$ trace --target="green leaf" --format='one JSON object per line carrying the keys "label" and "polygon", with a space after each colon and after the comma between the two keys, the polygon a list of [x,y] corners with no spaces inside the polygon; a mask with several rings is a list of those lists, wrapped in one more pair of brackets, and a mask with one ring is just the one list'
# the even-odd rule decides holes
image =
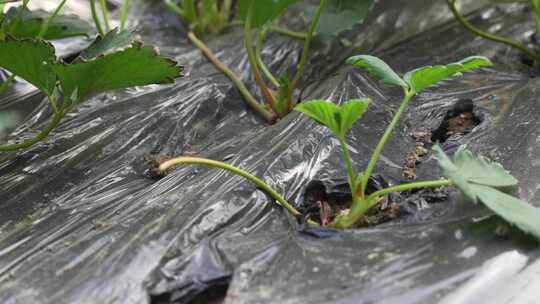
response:
{"label": "green leaf", "polygon": [[282,13],[286,9],[290,6],[299,0],[238,0],[237,9],[237,14],[241,20],[246,21],[249,9],[252,2],[254,6],[253,27],[258,27],[262,26],[268,22],[271,22],[278,18]]}
{"label": "green leaf", "polygon": [[477,196],[471,188],[471,184],[502,188],[509,188],[517,185],[518,181],[510,174],[498,163],[490,161],[482,157],[476,157],[462,145],[455,153],[453,160],[448,157],[438,145],[434,147],[439,165],[443,171],[444,175],[452,180],[455,185],[473,202],[477,203]]}
{"label": "green leaf", "polygon": [[[40,32],[42,26],[46,19],[50,16],[49,12],[42,10],[31,11],[26,8],[21,14],[21,19],[17,22],[15,22],[17,16],[21,10],[22,6],[10,8],[6,14],[5,24],[8,35],[18,38],[35,38]],[[78,17],[74,15],[57,15],[49,24],[43,39],[51,40],[77,36],[86,36],[93,31],[91,25]]]}
{"label": "green leaf", "polygon": [[8,36],[5,40],[0,40],[0,67],[24,79],[35,86],[46,94],[51,95],[55,87],[56,79],[54,72],[50,66],[56,59],[54,48],[50,43],[42,40],[27,39],[19,40],[12,38]]}
{"label": "green leaf", "polygon": [[80,58],[83,60],[88,61],[96,58],[99,56],[108,54],[127,47],[131,46],[132,39],[133,33],[129,31],[121,31],[117,29],[113,29],[103,37],[99,36],[96,39],[92,44],[81,53]]}
{"label": "green leaf", "polygon": [[459,76],[461,73],[488,66],[492,66],[492,62],[488,58],[481,56],[471,56],[457,62],[449,64],[445,66],[441,65],[423,67],[407,72],[403,78],[410,88],[417,93],[428,87],[453,76]]}
{"label": "green leaf", "polygon": [[343,139],[346,133],[352,126],[367,110],[369,103],[369,99],[360,99],[356,100],[351,100],[341,106],[339,106],[331,102],[323,100],[315,100],[303,102],[295,107],[295,110],[303,113],[318,123],[328,127],[338,138]]}
{"label": "green leaf", "polygon": [[[317,33],[322,40],[326,40],[334,34],[351,29],[355,25],[363,22],[373,7],[374,0],[329,0],[321,16],[318,26]],[[313,16],[315,9],[313,9],[313,13],[307,15]]]}
{"label": "green leaf", "polygon": [[517,186],[518,181],[498,163],[492,162],[482,157],[475,158],[473,154],[462,146],[456,151],[453,160],[445,154],[439,146],[435,146],[434,149],[437,154],[437,160],[445,176],[452,180],[455,186],[461,190],[473,203],[480,201],[495,213],[520,229],[533,235],[540,240],[540,210],[517,198],[500,191],[496,188],[507,188]]}
{"label": "green leaf", "polygon": [[383,82],[387,84],[399,86],[407,89],[409,87],[399,75],[387,64],[382,60],[374,56],[368,55],[359,55],[348,58],[346,62],[353,65],[366,70],[369,73],[382,79]]}
{"label": "green leaf", "polygon": [[53,69],[57,74],[65,96],[71,96],[77,89],[78,99],[79,101],[91,95],[104,91],[143,85],[173,82],[175,78],[180,77],[182,73],[182,68],[177,66],[175,62],[158,56],[154,49],[150,47],[144,47],[139,43],[134,43],[131,47],[114,53],[99,57],[94,60],[85,62],[78,62],[70,65],[62,64],[57,64],[53,65]]}
{"label": "green leaf", "polygon": [[516,226],[523,231],[532,235],[540,241],[540,210],[522,200],[487,186],[479,185],[472,185],[472,189],[478,196],[481,201],[491,210],[511,224]]}

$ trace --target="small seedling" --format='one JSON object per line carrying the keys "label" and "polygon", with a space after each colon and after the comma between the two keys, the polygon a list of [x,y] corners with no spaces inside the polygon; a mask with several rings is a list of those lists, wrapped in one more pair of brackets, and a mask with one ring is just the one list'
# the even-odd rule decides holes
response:
{"label": "small seedling", "polygon": [[[456,6],[456,0],[447,0],[448,7],[449,7],[457,21],[470,32],[475,35],[483,38],[489,40],[510,46],[511,47],[520,51],[524,55],[532,61],[535,68],[540,69],[540,45],[536,50],[532,50],[520,42],[512,40],[512,39],[492,34],[473,25],[462,16]],[[540,34],[540,0],[524,0],[520,2],[529,2],[532,11],[536,26],[536,32]],[[504,2],[502,1],[497,1],[491,0],[495,2]],[[519,1],[508,1],[506,2],[517,2]]]}
{"label": "small seedling", "polygon": [[[350,57],[347,62],[361,68],[382,79],[385,83],[401,87],[404,93],[404,97],[399,108],[375,149],[365,170],[358,174],[354,169],[346,142],[346,134],[357,120],[367,112],[369,99],[352,100],[340,106],[326,100],[317,100],[305,102],[296,106],[296,110],[303,113],[318,123],[327,127],[337,138],[341,145],[352,198],[351,208],[339,214],[328,226],[343,229],[354,227],[365,214],[390,194],[419,188],[456,187],[473,203],[481,202],[497,214],[512,224],[540,239],[540,211],[523,201],[500,190],[517,186],[518,181],[499,164],[487,160],[481,157],[475,157],[462,146],[456,153],[452,161],[439,147],[435,147],[439,164],[446,179],[419,181],[393,186],[370,193],[366,193],[366,187],[380,155],[391,134],[411,100],[417,93],[450,77],[485,66],[490,66],[491,62],[485,57],[475,56],[466,58],[458,62],[446,65],[428,66],[412,70],[401,77],[379,58],[367,55]],[[243,177],[257,185],[258,188],[266,192],[293,215],[298,216],[299,212],[279,194],[260,179],[234,166],[218,161],[192,157],[180,157],[164,162],[159,169],[164,172],[173,166],[181,164],[198,164],[226,170]]]}
{"label": "small seedling", "polygon": [[219,33],[231,24],[233,5],[233,0],[202,0],[198,1],[194,0],[181,0],[180,2],[173,0],[164,0],[165,5],[174,12],[179,15],[185,26],[198,35],[202,35],[206,33]]}
{"label": "small seedling", "polygon": [[0,67],[25,80],[36,87],[46,95],[53,114],[48,125],[32,139],[20,143],[0,145],[0,152],[14,151],[32,146],[45,138],[56,126],[65,115],[72,111],[86,99],[95,94],[105,91],[143,85],[173,82],[175,78],[181,76],[182,68],[177,66],[176,62],[159,56],[154,48],[150,46],[143,46],[140,42],[133,40],[130,32],[114,30],[103,37],[99,37],[71,63],[65,63],[56,57],[54,47],[49,43],[41,39],[19,39],[8,36],[0,41]]}
{"label": "small seedling", "polygon": [[[221,31],[230,20],[225,13],[231,13],[232,7],[231,1],[207,1],[203,0],[199,1],[190,0],[182,1],[180,7],[171,0],[165,0],[166,4],[184,20],[189,30],[188,37],[218,69],[228,77],[239,91],[247,104],[268,122],[272,123],[288,114],[296,104],[296,90],[299,85],[307,63],[312,42],[317,33],[325,37],[349,28],[363,20],[373,5],[374,0],[320,0],[318,6],[311,15],[310,27],[307,33],[298,33],[279,27],[274,24],[287,8],[299,1],[297,0],[238,0],[236,4],[236,15],[240,20],[232,23],[242,24],[244,28],[244,44],[253,76],[260,90],[264,102],[259,102],[250,92],[240,77],[222,62],[217,57],[198,36],[208,31],[215,32]],[[266,65],[262,59],[262,52],[266,35],[272,31],[278,32],[304,41],[302,53],[293,78],[286,74],[276,77]],[[256,41],[253,40],[252,30],[256,30]],[[210,8],[205,10],[206,5]]]}

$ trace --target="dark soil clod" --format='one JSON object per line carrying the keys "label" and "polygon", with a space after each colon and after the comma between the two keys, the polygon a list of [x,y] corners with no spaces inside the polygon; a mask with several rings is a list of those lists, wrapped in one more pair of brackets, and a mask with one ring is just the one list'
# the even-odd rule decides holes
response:
{"label": "dark soil clod", "polygon": [[153,179],[160,179],[164,177],[175,169],[175,167],[172,167],[165,171],[160,171],[159,166],[164,162],[171,159],[172,157],[165,155],[145,155],[143,157],[144,167],[145,165],[144,175],[145,175]]}

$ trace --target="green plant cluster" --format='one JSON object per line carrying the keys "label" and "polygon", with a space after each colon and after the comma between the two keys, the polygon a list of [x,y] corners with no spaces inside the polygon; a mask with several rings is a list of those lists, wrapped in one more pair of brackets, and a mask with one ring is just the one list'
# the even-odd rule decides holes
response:
{"label": "green plant cluster", "polygon": [[[62,0],[52,14],[48,15],[42,11],[30,11],[27,7],[30,0],[24,0],[21,6],[12,8],[4,14],[4,6],[0,11],[0,67],[12,74],[1,86],[0,95],[16,76],[21,77],[45,94],[53,114],[47,126],[33,138],[16,143],[0,145],[0,152],[15,151],[29,147],[45,139],[64,117],[90,96],[104,91],[142,85],[171,82],[182,75],[182,69],[173,61],[160,56],[152,46],[143,46],[141,42],[134,39],[132,33],[124,29],[128,0],[124,2],[120,29],[113,29],[103,35],[99,35],[89,47],[83,50],[70,64],[56,57],[54,46],[47,41],[81,35],[90,36],[92,27],[77,17],[58,15],[66,2]],[[103,10],[103,20],[108,31],[108,16],[104,1],[101,1]],[[101,33],[99,20],[95,18],[97,30]],[[91,6],[95,7],[95,1],[91,1]],[[147,69],[139,69],[142,64]],[[8,124],[7,120],[1,124]]]}
{"label": "green plant cluster", "polygon": [[[347,132],[367,112],[370,101],[366,98],[351,100],[340,105],[326,100],[296,101],[295,94],[308,59],[311,42],[317,36],[327,36],[347,28],[364,19],[373,4],[373,0],[321,0],[312,13],[309,29],[306,33],[296,33],[275,25],[280,15],[298,1],[294,0],[262,0],[182,1],[164,0],[166,5],[180,16],[189,29],[188,37],[216,67],[231,79],[248,104],[267,121],[274,122],[294,109],[329,129],[339,141],[352,198],[351,207],[335,217],[327,226],[339,229],[353,228],[369,210],[375,207],[390,194],[419,188],[456,187],[473,203],[481,203],[510,223],[540,239],[540,211],[527,203],[505,192],[508,188],[515,188],[519,182],[498,163],[474,155],[462,146],[451,159],[436,145],[434,150],[444,178],[400,184],[369,193],[367,187],[382,151],[407,108],[418,93],[445,80],[492,64],[489,59],[481,56],[472,56],[451,64],[420,67],[401,76],[382,60],[369,54],[350,57],[346,62],[382,80],[385,84],[402,88],[403,98],[398,109],[375,148],[366,167],[361,173],[355,170],[347,144]],[[22,5],[5,12],[0,3],[0,67],[12,73],[11,79],[16,76],[23,78],[45,94],[53,114],[49,123],[36,137],[22,142],[0,146],[0,152],[14,151],[32,146],[46,137],[67,113],[71,112],[87,98],[100,92],[140,85],[172,82],[182,75],[182,69],[174,62],[159,55],[153,47],[142,46],[125,27],[127,18],[128,0],[123,1],[119,29],[111,29],[105,1],[99,0],[102,16],[100,21],[95,0],[90,1],[95,26],[99,36],[71,62],[67,63],[56,57],[54,48],[47,40],[90,34],[90,27],[76,17],[58,15],[66,1],[62,1],[54,12],[48,15],[43,12],[32,12],[27,9],[29,0],[23,0]],[[265,102],[256,101],[240,78],[233,71],[223,64],[198,36],[207,33],[219,33],[236,22],[244,27],[244,43],[254,78],[260,89]],[[290,80],[287,74],[275,77],[261,58],[265,35],[272,30],[303,40],[303,51],[294,76]],[[162,163],[159,168],[163,173],[180,164],[197,164],[227,170],[248,180],[267,193],[294,216],[302,215],[286,199],[260,179],[239,168],[223,162],[196,157],[178,157]],[[531,1],[539,23],[538,0]],[[457,18],[454,0],[447,0]],[[309,224],[318,225],[313,219],[307,219]],[[4,121],[0,121],[0,131],[5,128]],[[540,57],[535,55],[534,60],[538,63]],[[458,19],[468,27],[464,19]],[[253,42],[253,30],[257,35]]]}
{"label": "green plant cluster", "polygon": [[[315,36],[324,37],[348,29],[365,18],[373,5],[374,0],[320,0],[318,6],[311,12],[306,12],[312,17],[307,33],[296,32],[280,27],[275,24],[281,15],[290,7],[300,1],[297,0],[238,0],[235,8],[231,1],[205,1],[185,0],[178,2],[171,0],[164,0],[165,4],[173,11],[177,13],[184,22],[189,31],[187,36],[193,44],[200,49],[211,62],[232,81],[248,105],[270,124],[282,118],[292,111],[297,102],[296,91],[302,78],[308,59],[312,43]],[[203,34],[221,32],[226,28],[236,24],[244,26],[244,44],[253,76],[262,96],[262,101],[257,100],[237,74],[227,67],[199,37]],[[298,39],[303,40],[303,50],[294,75],[283,74],[276,76],[264,62],[261,55],[266,35],[273,31]],[[253,29],[256,33],[257,38],[253,39]]]}

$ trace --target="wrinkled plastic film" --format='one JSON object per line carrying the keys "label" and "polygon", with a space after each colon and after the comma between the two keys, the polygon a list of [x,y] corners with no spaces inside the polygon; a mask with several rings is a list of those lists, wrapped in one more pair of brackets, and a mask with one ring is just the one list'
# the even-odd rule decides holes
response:
{"label": "wrinkled plastic film", "polygon": [[[226,303],[432,303],[462,290],[477,277],[486,261],[514,249],[533,263],[539,251],[521,238],[498,239],[493,232],[500,221],[494,218],[482,219],[488,212],[480,206],[469,207],[456,192],[446,201],[419,212],[430,215],[415,223],[388,223],[373,228],[333,233],[306,233],[300,225],[266,195],[245,181],[226,172],[193,166],[182,166],[158,182],[143,176],[145,154],[193,154],[230,162],[264,179],[300,208],[305,189],[313,181],[320,181],[336,191],[346,181],[339,146],[329,131],[295,112],[273,126],[267,126],[248,109],[228,81],[185,40],[175,16],[157,3],[140,3],[135,12],[143,40],[159,45],[162,54],[172,55],[187,68],[188,75],[173,85],[136,88],[94,96],[66,118],[46,141],[26,151],[0,156],[0,298],[2,302],[55,303],[147,303],[151,300],[183,303],[216,284],[229,283]],[[442,1],[400,1],[377,4],[367,24],[343,35],[354,45],[347,53],[372,53],[383,58],[400,73],[427,64],[452,62],[473,54],[488,55],[497,65],[446,82],[417,96],[384,150],[376,172],[389,180],[400,180],[404,156],[415,147],[409,133],[419,130],[433,131],[457,99],[471,98],[484,120],[473,131],[454,142],[445,142],[445,149],[464,144],[503,163],[520,181],[520,195],[537,204],[539,175],[537,78],[532,78],[529,68],[518,64],[517,55],[508,48],[476,39],[452,21]],[[368,112],[347,135],[355,168],[362,168],[400,102],[401,93],[342,63],[345,49],[336,38],[329,46],[317,46],[305,79],[304,99],[327,98],[340,102],[363,96],[373,99]],[[471,21],[485,28],[508,23],[499,33],[509,36],[522,35],[522,28],[535,28],[527,12],[516,10],[491,12],[485,9],[473,12]],[[247,79],[249,68],[240,43],[242,32],[237,29],[207,40],[218,56]],[[272,70],[287,71],[296,61],[301,45],[278,35],[270,35],[264,56]],[[50,112],[42,99],[9,138],[30,137],[43,126]],[[433,158],[428,160],[418,168],[419,178],[439,177]],[[518,284],[499,292],[516,293]],[[534,279],[526,265],[522,274]]]}

